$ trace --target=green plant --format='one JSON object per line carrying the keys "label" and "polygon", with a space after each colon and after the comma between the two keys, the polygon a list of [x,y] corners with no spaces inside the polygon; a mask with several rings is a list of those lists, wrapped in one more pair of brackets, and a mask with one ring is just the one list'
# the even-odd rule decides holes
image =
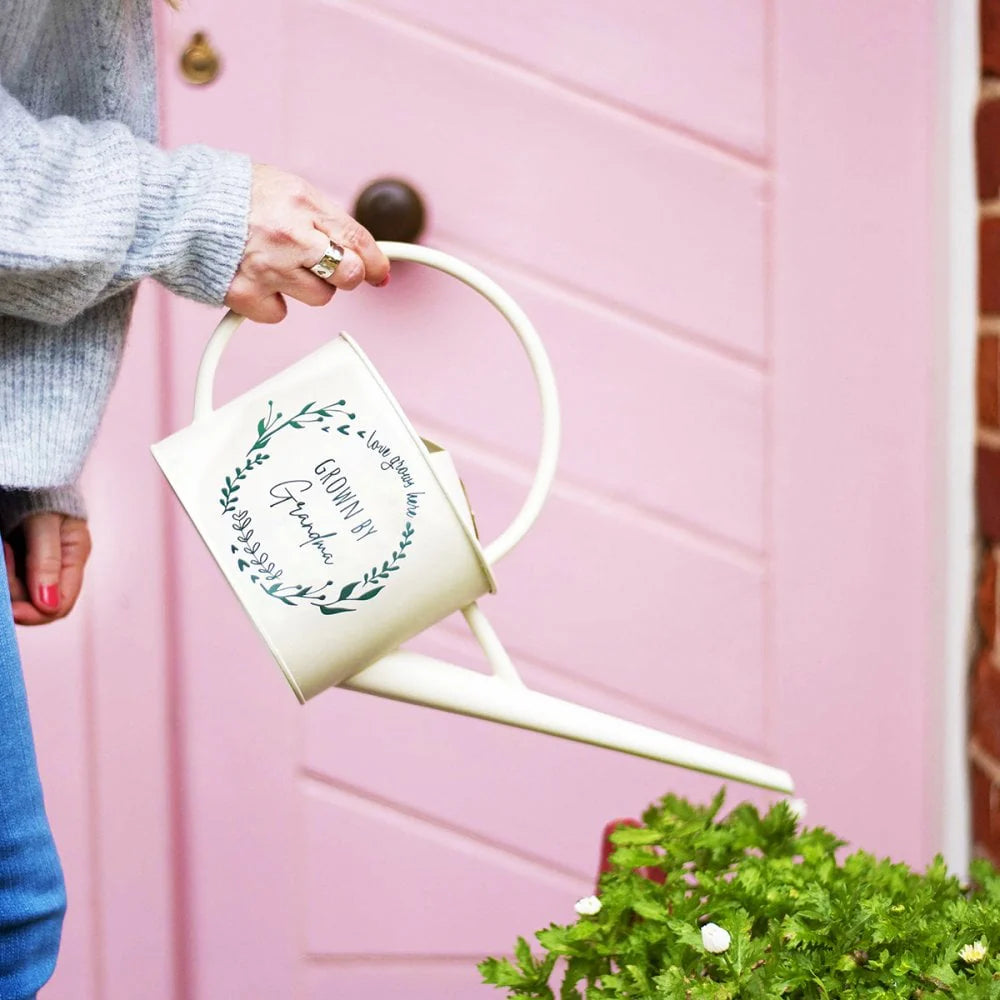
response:
{"label": "green plant", "polygon": [[[734,1000],[781,997],[789,1000],[936,998],[1000,1000],[1000,876],[985,861],[972,864],[973,884],[963,887],[938,857],[923,874],[860,851],[840,860],[837,853],[844,843],[822,828],[802,829],[788,804],[780,802],[763,815],[746,802],[721,819],[722,792],[706,808],[670,795],[647,810],[641,827],[619,826],[613,834],[612,870],[601,876],[598,901],[580,900],[576,923],[551,926],[535,934],[544,954],[536,956],[523,938],[518,939],[514,962],[490,957],[479,965],[485,982],[508,990],[508,998],[651,1000]],[[663,885],[641,874],[642,868],[660,868],[666,876]]]}

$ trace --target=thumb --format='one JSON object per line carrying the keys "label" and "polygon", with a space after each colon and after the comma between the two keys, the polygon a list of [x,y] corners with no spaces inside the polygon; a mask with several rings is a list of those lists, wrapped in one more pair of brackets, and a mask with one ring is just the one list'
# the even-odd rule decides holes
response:
{"label": "thumb", "polygon": [[58,610],[60,602],[59,584],[62,560],[61,545],[61,528],[62,516],[54,513],[44,513],[31,516],[24,521],[22,528],[26,545],[26,565],[27,586],[31,601],[40,612],[50,615]]}

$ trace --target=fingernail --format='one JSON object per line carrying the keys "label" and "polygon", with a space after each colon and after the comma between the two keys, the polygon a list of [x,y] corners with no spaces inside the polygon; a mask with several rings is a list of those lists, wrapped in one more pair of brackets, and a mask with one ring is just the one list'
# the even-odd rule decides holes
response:
{"label": "fingernail", "polygon": [[39,601],[42,606],[51,610],[56,610],[59,605],[59,595],[58,586],[53,584],[39,586],[38,591]]}
{"label": "fingernail", "polygon": [[391,274],[387,274],[381,282],[377,283],[375,287],[381,288],[386,286],[390,283]]}

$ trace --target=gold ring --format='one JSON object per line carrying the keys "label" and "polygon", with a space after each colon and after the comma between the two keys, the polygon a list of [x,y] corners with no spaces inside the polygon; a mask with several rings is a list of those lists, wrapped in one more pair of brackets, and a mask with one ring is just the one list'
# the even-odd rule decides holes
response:
{"label": "gold ring", "polygon": [[344,260],[345,250],[331,240],[328,249],[320,260],[308,269],[322,280],[327,280],[332,277],[340,263]]}

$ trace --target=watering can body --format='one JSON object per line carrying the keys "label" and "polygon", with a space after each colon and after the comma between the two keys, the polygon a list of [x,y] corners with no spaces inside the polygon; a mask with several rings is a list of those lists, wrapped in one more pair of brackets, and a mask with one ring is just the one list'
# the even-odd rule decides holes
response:
{"label": "watering can body", "polygon": [[[787,772],[527,689],[476,600],[496,589],[492,567],[523,538],[540,511],[555,474],[559,435],[559,413],[554,378],[538,335],[518,304],[488,277],[456,258],[422,246],[382,243],[389,258],[419,262],[452,275],[482,294],[502,313],[520,339],[536,377],[544,416],[536,475],[517,517],[496,540],[481,545],[460,481],[447,453],[419,437],[386,385],[356,343],[345,334],[219,409],[213,409],[212,387],[219,358],[242,319],[229,313],[208,343],[198,376],[193,424],[153,446],[154,456],[219,566],[264,639],[300,701],[337,686],[522,727],[668,762],[785,792],[793,790]],[[422,630],[460,609],[492,668],[492,677],[397,648]]]}
{"label": "watering can body", "polygon": [[471,514],[447,453],[420,439],[357,344],[343,334],[297,363],[153,447],[154,455],[217,563],[267,644],[300,702],[348,678],[429,626],[496,588],[489,566],[475,536]]}

